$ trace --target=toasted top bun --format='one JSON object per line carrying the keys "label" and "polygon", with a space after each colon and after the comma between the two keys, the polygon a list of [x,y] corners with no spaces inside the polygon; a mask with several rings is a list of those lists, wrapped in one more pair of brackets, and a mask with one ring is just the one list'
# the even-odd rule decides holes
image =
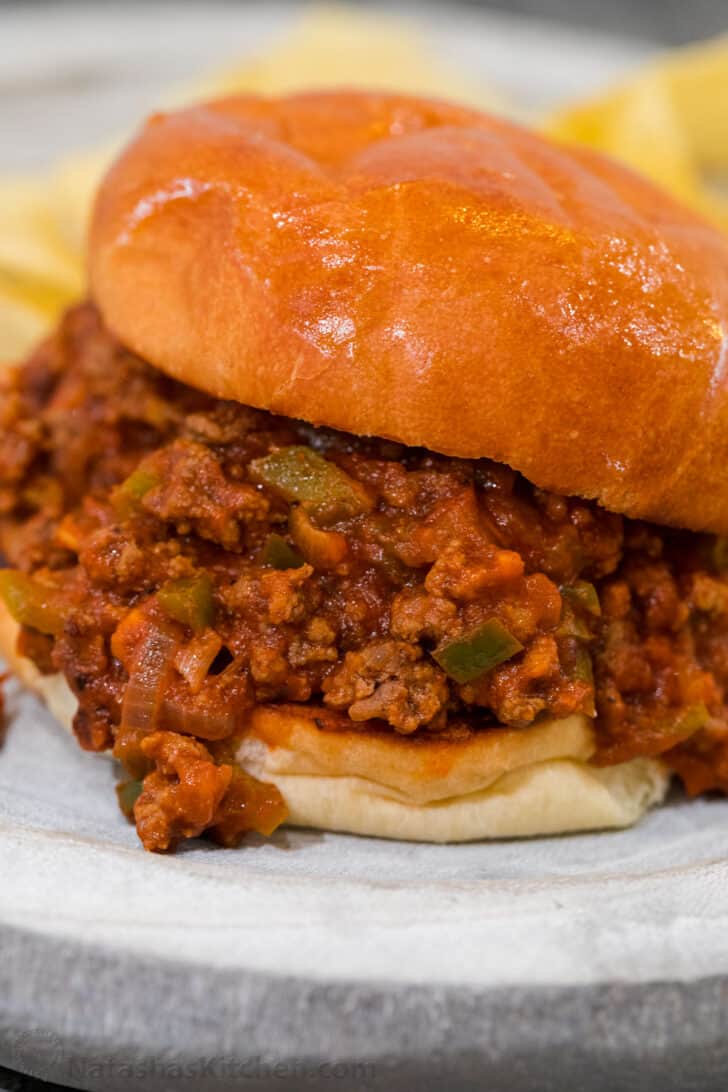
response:
{"label": "toasted top bun", "polygon": [[[237,762],[255,777],[277,785],[287,803],[291,825],[416,841],[450,842],[539,835],[629,826],[664,797],[670,776],[657,760],[639,759],[602,770],[587,764],[595,748],[591,726],[584,716],[575,716],[522,730],[483,731],[459,740],[405,737],[358,729],[329,731],[317,727],[316,708],[301,706],[255,708],[237,750]],[[42,676],[31,662],[16,653],[18,626],[0,605],[0,653],[23,682],[42,697],[57,720],[70,731],[76,702],[62,675]]]}
{"label": "toasted top bun", "polygon": [[597,499],[611,511],[691,528],[728,533],[728,239],[649,183],[592,151],[562,148],[505,121],[453,105],[385,94],[321,93],[267,100],[249,96],[153,117],[107,174],[98,194],[90,237],[90,289],[110,329],[130,348],[170,375],[219,396],[363,435],[376,435],[462,457],[487,457],[511,465],[543,488]]}

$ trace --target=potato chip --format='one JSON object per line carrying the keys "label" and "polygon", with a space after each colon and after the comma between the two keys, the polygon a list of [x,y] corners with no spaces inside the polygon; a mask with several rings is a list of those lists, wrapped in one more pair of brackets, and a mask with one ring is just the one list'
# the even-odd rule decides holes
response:
{"label": "potato chip", "polygon": [[77,249],[66,245],[60,235],[51,204],[52,191],[45,176],[13,176],[0,181],[0,268],[14,269],[25,275],[55,281],[73,294],[80,292],[82,286]]}
{"label": "potato chip", "polygon": [[660,67],[670,91],[674,110],[697,161],[705,170],[719,172],[728,170],[728,34],[712,40],[696,44],[669,54]]}
{"label": "potato chip", "polygon": [[51,192],[45,176],[12,176],[0,181],[0,364],[23,355],[54,321],[65,306],[81,294],[83,287],[82,265],[78,253],[64,243],[58,231],[49,200]]}
{"label": "potato chip", "polygon": [[26,304],[35,310],[53,317],[71,300],[78,297],[79,292],[65,284],[47,277],[41,277],[0,263],[0,293],[7,298]]}
{"label": "potato chip", "polygon": [[77,262],[84,251],[89,217],[96,189],[118,150],[120,141],[100,148],[70,155],[60,160],[50,171],[47,182],[49,208],[60,236],[75,256]]}
{"label": "potato chip", "polygon": [[21,359],[32,345],[42,338],[49,328],[49,316],[26,302],[5,295],[0,288],[0,367]]}
{"label": "potato chip", "polygon": [[586,145],[614,156],[660,184],[676,196],[723,226],[728,227],[728,200],[713,184],[720,173],[728,174],[728,36],[714,41],[687,47],[649,64],[642,72],[601,96],[565,108],[546,121],[545,131],[562,139]]}
{"label": "potato chip", "polygon": [[442,96],[501,112],[508,108],[505,99],[494,89],[476,80],[467,80],[459,71],[450,68],[435,54],[410,22],[378,11],[374,14],[325,3],[304,13],[289,35],[258,57],[212,75],[185,93],[184,99],[246,92],[262,94],[282,94],[307,88],[348,87],[366,87],[432,96]]}

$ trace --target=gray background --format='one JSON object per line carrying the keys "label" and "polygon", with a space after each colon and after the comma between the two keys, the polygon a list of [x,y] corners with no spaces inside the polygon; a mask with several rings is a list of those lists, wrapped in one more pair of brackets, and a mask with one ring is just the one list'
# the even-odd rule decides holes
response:
{"label": "gray background", "polygon": [[[489,3],[482,0],[464,0],[466,6],[551,18],[571,24],[601,29],[626,36],[634,36],[663,43],[682,43],[723,32],[728,30],[728,0],[501,0],[497,3]],[[46,6],[63,7],[63,0],[25,0],[23,7]],[[0,0],[0,8],[17,4],[19,0]],[[230,0],[231,5],[240,5],[256,0]],[[174,10],[174,0],[170,0],[170,9]]]}
{"label": "gray background", "polygon": [[513,0],[494,4],[482,3],[473,0],[473,6],[544,16],[591,27],[603,29],[628,36],[632,35],[667,43],[682,43],[728,30],[728,2],[724,0]]}

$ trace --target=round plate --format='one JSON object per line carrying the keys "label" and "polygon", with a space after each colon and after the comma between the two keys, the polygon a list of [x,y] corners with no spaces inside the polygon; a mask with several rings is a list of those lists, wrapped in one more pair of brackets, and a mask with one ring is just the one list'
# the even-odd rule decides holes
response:
{"label": "round plate", "polygon": [[[606,1089],[708,1089],[725,1076],[728,1002],[728,802],[675,798],[630,832],[459,846],[415,845],[289,830],[228,853],[194,842],[170,858],[145,855],[115,807],[112,764],[81,752],[33,699],[10,684],[11,725],[0,768],[0,1062],[75,1087],[94,1089],[243,1088],[380,1088]],[[134,122],[173,83],[222,58],[236,57],[274,33],[290,15],[289,6],[174,6],[143,6],[5,8],[0,16],[3,95],[18,107],[0,118],[0,147],[5,166],[30,164]],[[446,58],[502,87],[523,107],[542,106],[610,79],[637,60],[641,51],[622,43],[500,17],[418,8],[418,17]]]}

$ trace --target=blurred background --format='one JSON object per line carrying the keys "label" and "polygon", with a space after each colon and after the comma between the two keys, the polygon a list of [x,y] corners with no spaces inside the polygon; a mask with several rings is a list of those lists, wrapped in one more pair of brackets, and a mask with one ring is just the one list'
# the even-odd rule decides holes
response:
{"label": "blurred background", "polygon": [[547,17],[567,23],[602,29],[622,35],[637,36],[660,43],[676,45],[720,33],[728,29],[728,5],[725,0],[509,0],[493,3],[471,0],[472,5],[493,8],[502,11]]}
{"label": "blurred background", "polygon": [[[294,22],[322,5],[269,0],[0,0],[0,168],[41,165],[66,148],[104,138],[104,132],[129,125],[164,93],[217,64],[232,63],[263,49]],[[470,79],[501,88],[516,110],[534,111],[601,87],[657,49],[702,39],[728,30],[728,0],[469,0],[415,3],[369,3],[352,1],[345,8],[374,20],[394,15],[410,21],[442,59],[469,71]],[[381,43],[372,39],[369,59],[372,82],[376,79]],[[366,49],[367,27],[361,33],[360,50]]]}
{"label": "blurred background", "polygon": [[728,224],[728,0],[434,0],[384,3],[275,0],[0,0],[0,362],[19,356],[54,322],[61,308],[85,291],[84,253],[86,225],[97,182],[118,149],[150,111],[221,95],[241,93],[280,94],[313,87],[356,86],[450,98],[508,116],[563,140],[585,144],[619,158],[719,224]]}
{"label": "blurred background", "polygon": [[[620,35],[641,37],[645,39],[668,44],[678,44],[719,33],[728,28],[728,6],[725,0],[494,0],[463,0],[463,6],[486,8],[505,13],[530,15],[612,32]],[[0,7],[13,7],[64,8],[64,0],[24,0],[22,4],[15,0],[0,0]],[[231,6],[255,2],[255,0],[229,0]],[[169,8],[179,8],[179,0],[169,0]],[[101,0],[97,0],[97,7],[108,6]],[[133,5],[132,1],[122,5],[128,8]],[[412,8],[424,6],[412,4]]]}

